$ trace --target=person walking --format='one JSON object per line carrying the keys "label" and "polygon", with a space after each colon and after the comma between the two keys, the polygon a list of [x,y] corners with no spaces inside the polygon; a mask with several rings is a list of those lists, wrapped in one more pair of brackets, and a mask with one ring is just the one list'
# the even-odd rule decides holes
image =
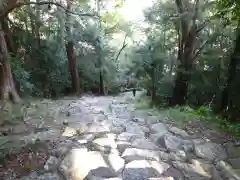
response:
{"label": "person walking", "polygon": [[133,91],[133,95],[135,98],[136,92],[136,88],[133,88],[132,93]]}

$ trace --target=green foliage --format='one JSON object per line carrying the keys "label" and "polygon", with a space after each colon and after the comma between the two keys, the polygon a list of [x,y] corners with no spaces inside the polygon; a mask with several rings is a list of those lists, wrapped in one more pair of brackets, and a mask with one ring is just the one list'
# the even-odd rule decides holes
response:
{"label": "green foliage", "polygon": [[[155,109],[165,107],[173,93],[174,83],[179,62],[178,57],[179,36],[178,29],[181,18],[185,18],[191,26],[193,10],[192,2],[188,1],[189,7],[180,18],[177,14],[177,9],[174,1],[158,1],[151,7],[145,11],[145,22],[148,26],[136,29],[135,24],[130,24],[124,21],[120,14],[119,8],[123,5],[124,1],[120,0],[113,11],[102,11],[100,26],[98,20],[90,17],[82,17],[71,15],[66,23],[66,14],[58,8],[53,8],[50,12],[45,6],[41,6],[40,11],[36,11],[36,6],[26,6],[13,12],[11,16],[13,22],[9,23],[12,36],[13,56],[11,60],[12,70],[15,78],[21,85],[21,94],[48,97],[56,96],[68,92],[71,87],[71,80],[65,46],[66,41],[71,40],[74,44],[74,48],[80,80],[81,88],[85,91],[99,92],[100,74],[102,73],[106,91],[110,94],[116,94],[121,88],[137,86],[143,87],[150,96],[154,86],[156,92]],[[193,70],[188,72],[191,77],[188,82],[187,107],[168,108],[165,112],[176,118],[178,117],[184,121],[196,117],[200,117],[210,122],[214,121],[238,135],[238,125],[233,125],[215,115],[210,108],[217,106],[220,101],[220,95],[226,84],[229,65],[229,58],[234,48],[235,28],[240,19],[240,6],[237,0],[232,1],[224,0],[217,0],[216,2],[200,1],[199,10],[196,22],[197,29],[204,25],[204,29],[197,34],[194,46],[199,54],[193,61]],[[116,61],[116,57],[120,47],[118,42],[115,48],[111,43],[114,38],[114,34],[124,30],[127,35],[128,44]],[[239,99],[239,80],[235,78],[230,93],[235,112],[239,112],[240,108]],[[78,1],[73,6],[74,12],[88,12],[93,10],[88,1]],[[140,31],[146,36],[137,42],[133,41],[132,32]],[[26,52],[24,57],[17,52],[22,48]],[[139,107],[146,108],[148,103],[143,102]],[[106,1],[101,1],[102,8],[106,5]],[[70,32],[66,31],[66,25],[70,26]],[[212,19],[214,14],[221,18]],[[237,78],[240,72],[235,72]]]}
{"label": "green foliage", "polygon": [[237,0],[217,0],[217,7],[219,10],[218,14],[222,19],[223,17],[225,21],[228,25],[230,22],[230,21],[234,21],[239,22],[240,20],[240,2]]}
{"label": "green foliage", "polygon": [[142,98],[137,99],[137,103],[135,104],[135,108],[140,110],[144,110],[149,109],[150,101],[149,99],[143,96],[140,97]]}
{"label": "green foliage", "polygon": [[184,112],[194,114],[198,116],[199,116],[201,120],[206,121],[209,123],[213,124],[216,127],[220,129],[230,133],[234,135],[238,138],[240,138],[240,124],[238,123],[232,123],[227,120],[228,119],[223,119],[223,118],[217,115],[213,112],[211,108],[205,106],[201,106],[201,107],[195,110],[193,109],[189,109]]}
{"label": "green foliage", "polygon": [[[141,79],[141,85],[151,92],[152,86],[151,64],[154,62],[155,72],[156,72],[155,83],[158,103],[166,105],[172,95],[174,84],[177,63],[181,63],[177,60],[178,53],[177,49],[178,39],[178,35],[176,29],[178,26],[179,19],[176,15],[176,6],[174,2],[167,1],[165,2],[157,2],[145,12],[146,22],[152,25],[145,30],[148,37],[145,41],[138,45],[132,47],[132,53],[131,57],[132,63],[130,66],[128,74],[134,73],[138,79]],[[235,34],[232,30],[235,26],[229,26],[225,27],[219,19],[211,19],[211,23],[207,24],[204,31],[200,32],[197,38],[199,40],[195,45],[200,48],[202,44],[206,43],[201,50],[201,52],[194,62],[194,71],[190,72],[191,76],[188,86],[188,94],[187,103],[198,107],[210,104],[216,104],[226,81],[228,65],[228,60],[231,54],[233,47],[233,42]],[[209,14],[214,14],[218,10],[211,4],[201,4],[200,8],[205,10],[199,14],[199,21],[204,21],[204,17]],[[150,52],[149,46],[153,47],[156,51]]]}
{"label": "green foliage", "polygon": [[123,27],[123,23],[122,22],[124,21],[122,17],[120,16],[119,12],[115,11],[111,12],[108,12],[104,14],[101,18],[102,25],[104,30],[105,30],[105,34],[109,35],[109,34],[119,31],[120,28]]}
{"label": "green foliage", "polygon": [[183,126],[188,123],[194,121],[199,121],[206,124],[206,126],[210,126],[215,129],[218,130],[231,133],[233,135],[237,138],[240,138],[240,123],[232,123],[227,120],[222,118],[222,117],[215,114],[212,110],[212,109],[206,106],[202,106],[198,108],[195,109],[188,106],[169,108],[162,108],[158,106],[150,107],[151,102],[149,98],[144,97],[140,97],[142,98],[139,98],[135,106],[138,110],[146,110],[153,115],[164,115],[168,117],[168,118],[181,126]]}
{"label": "green foliage", "polygon": [[16,80],[20,85],[20,92],[22,93],[31,94],[33,91],[34,86],[30,81],[30,73],[26,71],[23,67],[24,63],[23,60],[17,57],[13,58],[11,58],[11,66],[13,70],[13,74]]}
{"label": "green foliage", "polygon": [[[145,88],[151,95],[153,82],[156,88],[155,109],[166,108],[168,109],[162,110],[159,112],[167,114],[181,121],[187,121],[197,119],[201,119],[208,123],[214,124],[219,128],[239,136],[239,113],[240,109],[239,98],[239,67],[237,66],[235,77],[231,83],[229,94],[232,106],[230,111],[226,114],[226,119],[220,114],[215,114],[215,109],[221,104],[222,92],[227,82],[229,67],[229,60],[232,54],[235,44],[234,40],[236,35],[235,28],[239,25],[240,9],[240,5],[238,1],[218,0],[217,3],[200,2],[199,9],[201,9],[197,17],[197,27],[202,26],[201,22],[206,23],[204,30],[197,34],[195,45],[197,47],[196,51],[200,50],[198,56],[194,59],[193,70],[188,72],[191,76],[188,85],[186,106],[180,107],[168,108],[167,106],[173,93],[174,84],[176,77],[177,67],[180,62],[177,60],[178,54],[178,36],[179,18],[176,11],[176,5],[174,1],[156,2],[154,6],[145,11],[145,20],[150,26],[143,30],[148,37],[144,40],[132,46],[130,50],[131,52],[129,56],[131,60],[126,75],[134,74],[141,86]],[[187,14],[183,14],[181,18],[185,18],[190,21],[192,10],[190,7]],[[149,100],[142,102],[138,104],[139,108],[145,108],[149,105]],[[154,63],[155,74],[154,79],[152,73],[152,65]],[[157,51],[150,51],[151,47]]]}
{"label": "green foliage", "polygon": [[168,75],[172,72],[166,68],[168,63],[172,61],[173,57],[170,53],[172,53],[171,51],[167,51],[168,47],[172,42],[167,41],[168,38],[170,38],[171,34],[168,34],[162,31],[162,28],[156,28],[152,29],[148,29],[146,30],[149,34],[147,39],[143,44],[137,45],[131,47],[133,52],[130,57],[132,61],[129,65],[127,74],[134,74],[136,79],[138,79],[137,83],[148,91],[151,91],[153,82],[156,87],[156,94],[157,98],[155,103],[166,103],[171,95],[172,93],[173,82],[173,78]]}
{"label": "green foliage", "polygon": [[[82,17],[71,15],[68,24],[71,30],[70,34],[66,34],[66,19],[65,12],[59,8],[54,8],[50,11],[44,6],[34,6],[25,6],[11,14],[14,20],[10,25],[12,35],[12,45],[17,56],[11,59],[12,68],[15,79],[21,85],[21,95],[26,95],[50,97],[58,96],[64,93],[68,93],[71,88],[71,77],[69,72],[68,61],[66,53],[65,44],[65,40],[72,40],[74,44],[74,50],[77,62],[77,68],[79,72],[81,88],[85,91],[89,91],[98,92],[99,88],[99,75],[102,71],[106,88],[109,93],[118,93],[120,88],[118,78],[116,78],[117,74],[116,62],[114,62],[114,57],[117,50],[108,44],[111,39],[111,33],[117,32],[124,23],[117,10],[103,14],[101,19],[102,29],[99,29],[97,19],[89,17]],[[88,1],[78,1],[73,7],[73,11],[92,11]],[[17,53],[21,49],[25,49],[25,56],[23,57]],[[116,3],[121,7],[122,0]],[[35,11],[38,7],[39,11]],[[96,41],[99,37],[100,41]]]}

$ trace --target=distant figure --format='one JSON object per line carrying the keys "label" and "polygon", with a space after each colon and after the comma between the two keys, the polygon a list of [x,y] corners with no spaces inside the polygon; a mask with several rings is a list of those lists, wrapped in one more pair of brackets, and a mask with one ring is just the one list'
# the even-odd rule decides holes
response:
{"label": "distant figure", "polygon": [[136,88],[133,88],[132,92],[133,90],[133,95],[135,98],[136,92]]}

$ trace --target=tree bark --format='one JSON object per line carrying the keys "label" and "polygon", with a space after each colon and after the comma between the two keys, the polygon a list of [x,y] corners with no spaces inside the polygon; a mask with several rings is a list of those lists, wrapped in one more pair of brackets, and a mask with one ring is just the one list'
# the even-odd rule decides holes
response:
{"label": "tree bark", "polygon": [[99,78],[100,82],[99,87],[99,93],[100,95],[104,95],[105,93],[104,88],[104,84],[103,80],[102,71],[100,71]]}
{"label": "tree bark", "polygon": [[173,95],[170,101],[170,105],[172,106],[179,105],[184,105],[186,100],[188,87],[188,82],[190,77],[191,76],[183,73],[184,72],[178,71],[176,77],[175,82],[175,86],[173,90]]}
{"label": "tree bark", "polygon": [[169,105],[171,106],[180,105],[184,105],[187,99],[188,85],[189,81],[191,77],[191,72],[193,69],[193,62],[192,62],[194,43],[194,39],[193,39],[189,37],[188,41],[190,42],[184,44],[185,48],[184,48],[183,52],[179,53],[180,57],[178,57],[180,62],[181,62],[178,66],[176,74],[174,90],[173,88],[173,94],[170,100]]}
{"label": "tree bark", "polygon": [[[71,74],[72,88],[72,92],[78,94],[80,93],[79,81],[79,77],[76,64],[76,57],[74,53],[74,48],[72,39],[71,35],[70,24],[70,15],[67,11],[66,13],[66,29],[67,37],[66,50],[68,59],[70,74]],[[67,10],[69,11],[71,10],[72,2],[74,1],[70,0],[67,0]]]}
{"label": "tree bark", "polygon": [[3,27],[2,28],[3,23],[1,21],[0,26],[0,51],[1,55],[0,74],[1,72],[0,81],[0,91],[1,99],[7,100],[11,100],[15,103],[17,103],[21,101],[21,100],[15,88],[12,74],[10,62],[9,58],[9,54],[6,41],[5,39]]}
{"label": "tree bark", "polygon": [[71,74],[72,88],[72,92],[78,94],[80,93],[79,81],[79,77],[76,65],[76,58],[74,54],[74,50],[73,43],[74,42],[70,41],[68,43],[67,41],[66,48],[67,54],[69,66],[70,74]]}
{"label": "tree bark", "polygon": [[[12,55],[10,56],[16,57],[17,52],[16,51],[13,47],[12,40],[12,33],[11,33],[7,19],[6,19],[3,21],[3,25],[2,25],[4,33],[5,33],[5,41],[7,46],[8,52]],[[15,88],[18,93],[20,93],[20,88],[21,88],[20,84],[16,79],[14,75],[15,74],[12,74],[13,78],[13,83],[14,81]]]}
{"label": "tree bark", "polygon": [[[195,0],[194,10],[194,14],[191,20],[188,22],[186,18],[180,18],[180,26],[177,26],[178,40],[178,56],[177,60],[181,63],[179,63],[175,81],[175,86],[173,90],[173,94],[169,102],[170,107],[171,106],[180,105],[184,105],[187,98],[188,85],[189,79],[190,81],[191,74],[190,74],[193,69],[193,67],[194,59],[200,54],[201,48],[196,54],[196,47],[195,47],[197,35],[200,31],[198,30],[196,25],[196,21],[198,14],[199,4],[199,0]],[[182,16],[185,12],[186,7],[183,0],[175,0],[176,5],[178,10],[179,16]]]}

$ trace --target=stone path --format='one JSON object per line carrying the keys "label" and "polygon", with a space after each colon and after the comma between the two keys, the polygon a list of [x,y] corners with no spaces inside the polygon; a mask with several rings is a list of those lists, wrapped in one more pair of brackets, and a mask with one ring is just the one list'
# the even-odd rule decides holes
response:
{"label": "stone path", "polygon": [[150,116],[145,112],[134,110],[134,99],[131,98],[131,93],[127,93],[123,96],[113,97],[84,97],[73,102],[67,106],[59,108],[58,112],[64,114],[66,117],[57,119],[51,129],[45,132],[41,132],[24,138],[56,141],[55,146],[51,153],[51,155],[44,167],[44,171],[40,173],[34,172],[20,180],[122,180],[217,180],[240,180],[240,147],[230,146],[227,148],[222,145],[191,136],[184,130],[167,124],[167,117]]}

